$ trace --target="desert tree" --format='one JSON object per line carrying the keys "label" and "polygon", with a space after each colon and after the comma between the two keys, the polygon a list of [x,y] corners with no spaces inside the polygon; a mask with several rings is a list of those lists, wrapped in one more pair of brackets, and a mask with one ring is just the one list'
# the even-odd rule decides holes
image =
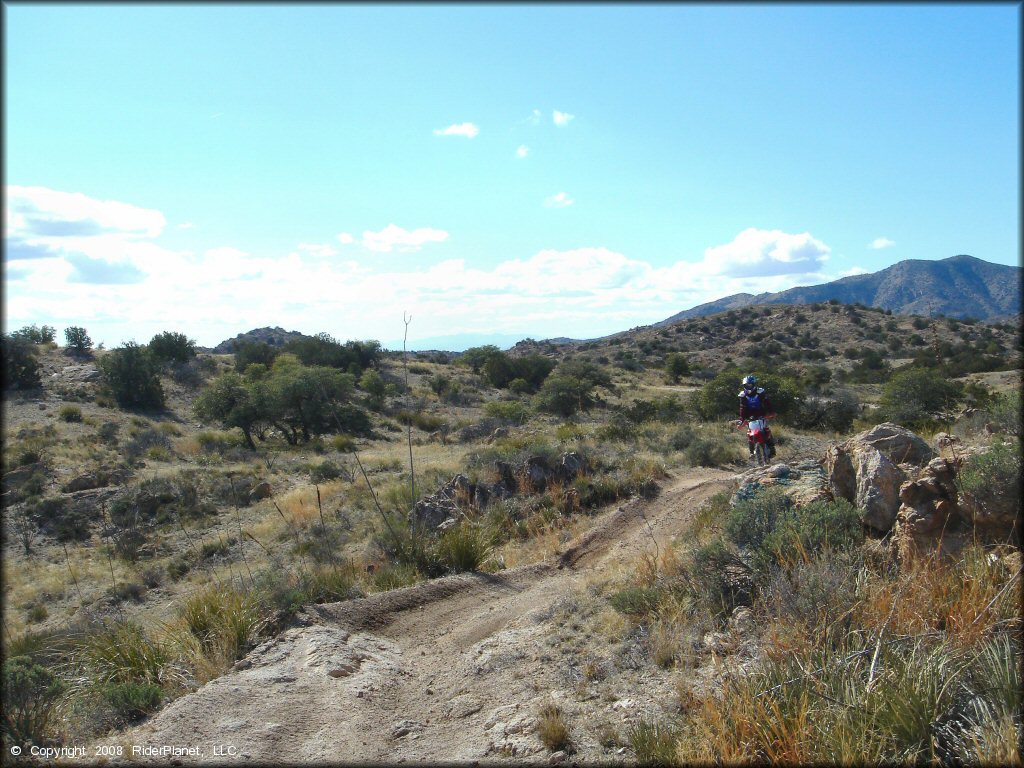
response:
{"label": "desert tree", "polygon": [[93,342],[84,327],[72,326],[65,329],[65,336],[68,349],[80,355],[86,355],[92,350]]}
{"label": "desert tree", "polygon": [[158,376],[160,366],[150,353],[146,346],[129,341],[121,347],[110,351],[97,362],[108,388],[120,406],[159,409],[164,408],[164,392]]}

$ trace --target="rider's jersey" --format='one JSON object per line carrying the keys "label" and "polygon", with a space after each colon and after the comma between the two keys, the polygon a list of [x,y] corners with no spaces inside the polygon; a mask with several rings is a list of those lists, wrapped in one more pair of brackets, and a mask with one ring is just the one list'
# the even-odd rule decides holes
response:
{"label": "rider's jersey", "polygon": [[739,391],[740,405],[740,418],[746,420],[758,418],[763,418],[768,414],[774,412],[764,388],[758,387],[749,393],[743,390]]}

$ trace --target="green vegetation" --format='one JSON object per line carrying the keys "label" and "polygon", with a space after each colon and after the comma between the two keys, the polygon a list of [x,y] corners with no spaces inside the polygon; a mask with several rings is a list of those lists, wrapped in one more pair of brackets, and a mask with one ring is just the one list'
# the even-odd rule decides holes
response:
{"label": "green vegetation", "polygon": [[148,409],[163,409],[165,401],[164,390],[159,378],[159,368],[157,362],[149,352],[148,348],[129,341],[121,347],[110,351],[98,360],[98,366],[103,374],[106,383],[118,404],[122,407]]}
{"label": "green vegetation", "polygon": [[93,343],[85,328],[77,326],[72,326],[65,329],[65,336],[68,349],[80,355],[87,355],[92,349]]}
{"label": "green vegetation", "polygon": [[2,354],[3,378],[5,390],[12,389],[27,390],[35,389],[41,386],[40,368],[34,343],[20,336],[3,334],[0,344],[0,350]]}

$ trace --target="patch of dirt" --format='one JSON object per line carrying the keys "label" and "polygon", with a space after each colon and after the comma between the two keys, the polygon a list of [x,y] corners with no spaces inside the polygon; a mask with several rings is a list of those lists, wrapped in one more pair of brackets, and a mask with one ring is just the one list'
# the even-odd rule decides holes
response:
{"label": "patch of dirt", "polygon": [[180,755],[181,763],[216,763],[234,759],[280,764],[319,762],[381,763],[474,761],[547,763],[553,758],[533,732],[542,702],[556,700],[566,713],[575,747],[572,760],[607,761],[611,753],[594,731],[600,722],[622,725],[641,712],[666,707],[666,685],[623,684],[631,699],[618,697],[610,687],[602,698],[580,686],[571,671],[583,663],[551,638],[562,616],[572,614],[574,601],[589,579],[633,564],[641,553],[687,531],[695,511],[712,495],[735,486],[736,476],[714,468],[683,471],[653,500],[636,499],[605,514],[590,530],[549,561],[493,574],[463,574],[352,601],[313,607],[302,616],[303,626],[293,627],[253,650],[232,672],[179,699],[148,722],[117,737],[132,762],[167,763],[167,755],[131,755],[131,747],[198,747],[199,755]]}

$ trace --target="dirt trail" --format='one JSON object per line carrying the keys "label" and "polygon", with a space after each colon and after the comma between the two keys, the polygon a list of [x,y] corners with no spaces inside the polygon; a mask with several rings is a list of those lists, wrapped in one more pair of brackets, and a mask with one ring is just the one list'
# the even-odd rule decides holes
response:
{"label": "dirt trail", "polygon": [[[305,614],[305,626],[293,627],[249,653],[238,669],[173,702],[155,718],[117,739],[133,762],[232,763],[251,761],[263,763],[355,762],[367,763],[508,761],[546,763],[550,757],[532,731],[541,701],[568,694],[549,657],[543,622],[552,616],[553,607],[583,584],[584,579],[612,566],[631,563],[652,544],[684,532],[702,501],[734,483],[734,475],[719,470],[695,469],[679,474],[652,501],[634,500],[603,515],[591,530],[573,542],[555,559],[494,574],[464,574],[347,602],[313,607]],[[132,754],[132,748],[197,747],[199,755]],[[597,745],[581,739],[574,760],[600,759]]]}

